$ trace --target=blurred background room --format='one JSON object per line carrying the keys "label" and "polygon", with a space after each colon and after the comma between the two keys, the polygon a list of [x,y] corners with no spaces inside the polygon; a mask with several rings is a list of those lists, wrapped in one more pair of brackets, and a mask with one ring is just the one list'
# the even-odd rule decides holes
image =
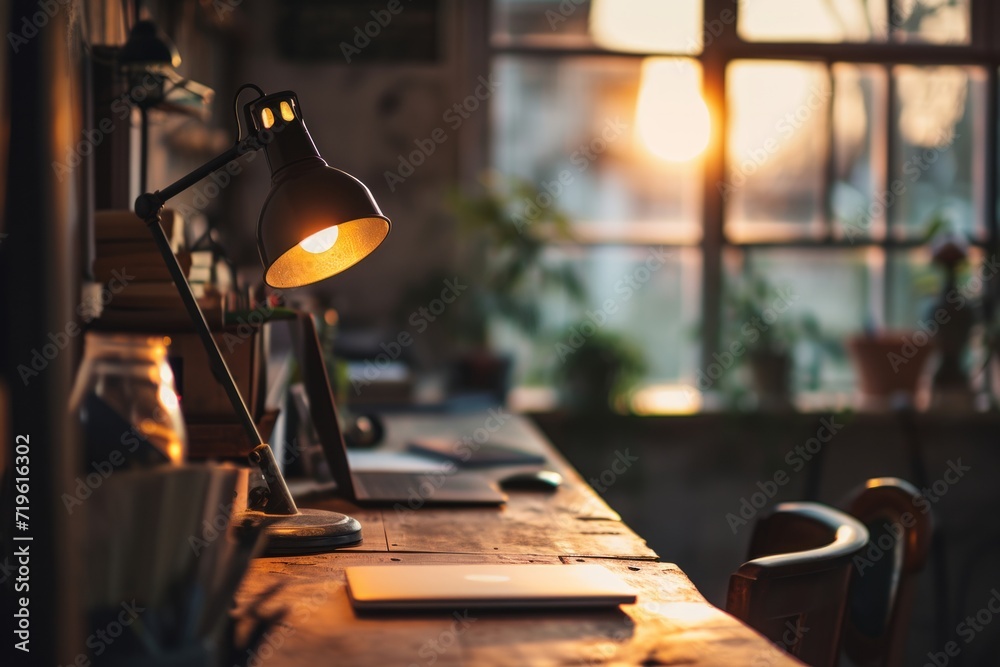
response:
{"label": "blurred background room", "polygon": [[[71,4],[88,71],[66,93],[77,110],[62,172],[87,190],[67,283],[75,300],[103,282],[101,211],[130,211],[136,195],[174,181],[232,145],[239,131],[230,101],[245,81],[271,92],[295,90],[311,135],[326,161],[365,182],[393,227],[373,257],[334,279],[291,291],[265,288],[252,229],[269,185],[267,170],[246,160],[171,199],[176,243],[187,252],[202,307],[232,314],[231,327],[284,308],[307,311],[316,321],[350,445],[363,446],[383,414],[489,408],[528,416],[613,508],[664,560],[677,563],[712,603],[724,606],[729,575],[744,558],[756,516],[782,500],[815,500],[835,505],[866,478],[898,475],[925,489],[940,537],[935,563],[920,574],[905,664],[919,664],[1000,586],[1000,492],[994,476],[1000,468],[1000,307],[997,275],[1000,10],[988,0],[404,0],[391,12],[385,0],[96,0]],[[267,384],[253,388],[256,412],[280,438],[293,439],[297,374],[288,336],[277,326],[257,342],[269,348]],[[143,18],[173,44],[180,60],[121,77],[120,50]],[[964,650],[962,665],[997,664],[1000,621]],[[192,448],[213,414],[180,392]],[[106,116],[114,123],[96,139],[80,132]],[[100,319],[112,325],[125,321],[113,298]],[[161,76],[156,92],[142,87],[149,70]],[[237,456],[208,448],[202,456]]]}

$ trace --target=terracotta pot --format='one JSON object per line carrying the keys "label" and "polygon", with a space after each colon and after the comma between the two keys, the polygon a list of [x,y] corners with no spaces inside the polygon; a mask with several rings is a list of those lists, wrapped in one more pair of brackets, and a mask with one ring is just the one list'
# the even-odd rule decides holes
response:
{"label": "terracotta pot", "polygon": [[887,397],[897,394],[916,395],[924,367],[934,348],[933,342],[922,331],[886,331],[870,336],[855,336],[848,339],[847,347],[857,372],[859,390],[864,395],[876,397]]}

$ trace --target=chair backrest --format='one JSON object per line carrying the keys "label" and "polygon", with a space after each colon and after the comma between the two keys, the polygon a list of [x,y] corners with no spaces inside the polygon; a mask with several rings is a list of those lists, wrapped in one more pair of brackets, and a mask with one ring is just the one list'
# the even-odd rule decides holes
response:
{"label": "chair backrest", "polygon": [[771,514],[757,522],[751,541],[749,559],[730,578],[727,603],[727,610],[806,663],[819,667],[832,667],[837,661],[850,581],[853,569],[852,559],[867,544],[868,534],[864,526],[851,516],[822,504],[805,502],[779,504]]}
{"label": "chair backrest", "polygon": [[919,502],[921,494],[916,487],[902,479],[888,477],[871,479],[852,493],[845,504],[847,511],[866,526],[869,532],[869,544],[855,560],[856,570],[852,583],[844,629],[843,646],[845,654],[859,667],[897,667],[903,664],[904,646],[911,613],[916,581],[927,560],[933,532],[933,523],[928,504]]}

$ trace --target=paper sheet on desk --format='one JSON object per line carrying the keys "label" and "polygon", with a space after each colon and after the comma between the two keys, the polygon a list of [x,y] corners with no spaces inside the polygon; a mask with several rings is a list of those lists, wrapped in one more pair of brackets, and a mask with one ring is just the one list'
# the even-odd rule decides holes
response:
{"label": "paper sheet on desk", "polygon": [[453,468],[454,464],[447,462],[436,461],[410,453],[362,450],[348,450],[348,458],[350,467],[353,472],[369,471],[390,472],[443,472]]}

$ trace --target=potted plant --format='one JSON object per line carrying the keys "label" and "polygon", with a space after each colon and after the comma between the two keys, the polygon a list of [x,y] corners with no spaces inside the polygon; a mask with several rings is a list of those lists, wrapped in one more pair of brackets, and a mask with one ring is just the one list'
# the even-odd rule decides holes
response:
{"label": "potted plant", "polygon": [[554,377],[563,402],[570,410],[583,414],[600,415],[615,411],[623,412],[628,398],[645,371],[646,362],[641,350],[620,334],[599,330],[584,339],[576,327],[570,327],[557,341],[563,345],[554,369]]}
{"label": "potted plant", "polygon": [[802,311],[796,294],[787,286],[777,287],[758,274],[751,273],[737,286],[731,287],[724,292],[723,306],[724,314],[723,338],[728,344],[725,354],[732,355],[732,368],[743,366],[748,369],[750,388],[756,397],[758,406],[771,409],[785,409],[791,406],[795,346],[800,342],[808,340],[834,352],[834,347],[821,334],[817,320],[811,313]]}
{"label": "potted plant", "polygon": [[545,262],[544,252],[551,242],[571,239],[569,218],[552,204],[551,196],[525,181],[491,176],[483,180],[483,190],[473,195],[455,193],[449,202],[457,220],[461,241],[459,271],[469,287],[448,314],[459,352],[456,368],[456,384],[463,389],[494,389],[504,396],[510,359],[498,353],[491,339],[491,327],[500,321],[529,337],[538,336],[542,325],[542,295],[552,296],[561,295],[573,303],[583,303],[584,288],[571,266]]}

